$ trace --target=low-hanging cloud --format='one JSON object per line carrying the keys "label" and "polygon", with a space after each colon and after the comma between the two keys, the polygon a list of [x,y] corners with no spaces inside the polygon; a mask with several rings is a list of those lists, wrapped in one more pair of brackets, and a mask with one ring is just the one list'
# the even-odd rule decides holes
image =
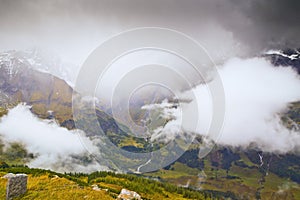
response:
{"label": "low-hanging cloud", "polygon": [[287,68],[281,67],[275,68],[267,61],[261,58],[255,58],[247,60],[234,59],[225,64],[224,68],[219,71],[223,81],[226,99],[226,117],[223,132],[218,142],[235,146],[246,146],[252,143],[256,143],[261,148],[268,151],[274,151],[285,152],[293,150],[300,147],[300,134],[286,128],[283,124],[280,118],[281,114],[285,112],[289,103],[300,100],[300,78],[292,68]]}
{"label": "low-hanging cloud", "polygon": [[[289,104],[300,100],[300,76],[290,67],[275,67],[263,58],[240,59],[235,58],[230,60],[220,67],[219,72],[223,82],[226,102],[226,115],[221,134],[214,142],[224,145],[229,145],[235,147],[257,147],[265,151],[283,153],[294,151],[298,152],[300,147],[300,135],[299,131],[288,129],[284,124],[281,119],[282,114],[287,111]],[[210,94],[205,85],[200,85],[189,91],[195,94],[197,98],[188,104],[184,104],[185,112],[190,113],[190,117],[195,111],[195,105],[197,105],[199,110],[198,116],[200,121],[197,133],[206,136],[213,114],[217,114],[218,110],[213,111],[213,106],[210,98]],[[168,128],[163,129],[159,127],[161,137],[167,138],[169,134]],[[181,125],[184,130],[189,131],[189,126]],[[182,95],[187,98],[190,97],[187,92]],[[173,119],[172,124],[178,125],[180,121],[176,124]],[[173,134],[170,134],[170,138],[172,138]]]}
{"label": "low-hanging cloud", "polygon": [[93,142],[85,136],[83,131],[75,130],[70,131],[65,128],[59,126],[56,122],[48,120],[42,120],[33,115],[30,110],[30,107],[22,104],[20,104],[9,111],[7,116],[3,117],[0,122],[0,132],[5,143],[18,142],[24,144],[29,153],[33,153],[36,157],[27,164],[31,167],[36,167],[50,169],[58,171],[75,171],[90,172],[106,168],[101,166],[96,162],[92,160],[88,163],[82,163],[79,159],[75,159],[75,157],[90,157],[85,146],[88,145],[89,151],[97,152],[97,148]]}

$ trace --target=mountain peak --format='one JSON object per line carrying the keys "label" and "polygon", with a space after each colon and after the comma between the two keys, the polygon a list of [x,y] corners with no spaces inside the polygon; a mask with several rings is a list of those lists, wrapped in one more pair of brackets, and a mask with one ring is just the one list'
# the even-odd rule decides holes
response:
{"label": "mountain peak", "polygon": [[263,56],[269,59],[270,59],[271,63],[276,66],[290,66],[297,70],[298,74],[300,74],[300,48],[296,49],[292,49],[278,50],[270,50],[266,52]]}

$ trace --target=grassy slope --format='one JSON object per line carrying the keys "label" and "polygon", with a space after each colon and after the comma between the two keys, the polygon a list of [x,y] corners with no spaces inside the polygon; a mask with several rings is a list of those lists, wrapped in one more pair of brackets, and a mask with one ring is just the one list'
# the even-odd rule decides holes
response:
{"label": "grassy slope", "polygon": [[[65,178],[50,177],[46,175],[37,176],[37,177],[30,175],[28,179],[28,190],[26,194],[21,197],[15,199],[29,199],[27,200],[36,199],[44,200],[49,199],[105,199],[110,200],[108,199],[113,199],[109,194],[104,191],[95,191],[91,189],[93,188],[87,187],[80,187],[75,183]],[[5,188],[6,180],[2,178],[0,180],[0,198],[5,200]]]}
{"label": "grassy slope", "polygon": [[[53,172],[47,170],[33,169],[22,167],[12,167],[10,168],[2,168],[0,171],[0,176],[3,177],[7,172],[20,173],[25,173],[29,175],[28,180],[28,190],[25,195],[24,195],[15,199],[39,199],[44,200],[51,199],[97,199],[106,200],[115,199],[123,187],[137,192],[141,195],[143,199],[172,199],[176,200],[199,199],[204,199],[204,194],[199,192],[181,188],[168,184],[164,184],[133,175],[126,175],[102,172],[89,175],[81,174],[66,175]],[[5,199],[6,179],[0,177],[0,199]],[[92,189],[92,185],[97,184],[100,189],[102,190],[98,191]],[[106,191],[103,189],[109,189]]]}

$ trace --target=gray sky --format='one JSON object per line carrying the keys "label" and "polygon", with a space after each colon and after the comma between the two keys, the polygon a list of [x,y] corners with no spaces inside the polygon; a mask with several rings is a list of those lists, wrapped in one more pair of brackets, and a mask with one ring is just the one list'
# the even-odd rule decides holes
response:
{"label": "gray sky", "polygon": [[234,56],[251,56],[268,49],[292,47],[300,47],[299,41],[300,30],[299,26],[300,16],[300,1],[296,0],[197,0],[78,0],[54,0],[50,1],[34,0],[0,0],[0,50],[4,51],[12,49],[24,49],[36,46],[42,48],[51,50],[60,55],[63,59],[76,63],[80,63],[87,57],[89,53],[106,39],[115,34],[128,29],[145,26],[157,26],[175,29],[191,36],[205,46],[214,58],[219,59]]}

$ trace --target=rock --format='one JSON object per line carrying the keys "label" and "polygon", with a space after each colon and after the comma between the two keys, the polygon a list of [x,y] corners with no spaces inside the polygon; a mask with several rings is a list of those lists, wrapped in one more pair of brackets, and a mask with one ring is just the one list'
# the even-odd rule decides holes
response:
{"label": "rock", "polygon": [[55,175],[51,178],[51,180],[61,178],[59,176]]}
{"label": "rock", "polygon": [[137,193],[136,192],[125,189],[122,189],[118,197],[117,196],[117,200],[142,200],[140,195]]}
{"label": "rock", "polygon": [[97,184],[93,184],[92,187],[93,190],[98,191],[104,191],[108,192],[108,189],[104,189],[100,188],[99,187]]}
{"label": "rock", "polygon": [[92,189],[96,191],[101,191],[101,189],[97,186],[99,185],[94,184],[93,186],[92,184]]}
{"label": "rock", "polygon": [[27,178],[28,178],[26,174],[16,174],[8,173],[3,177],[8,179],[8,181],[6,189],[6,200],[10,200],[15,197],[19,196],[26,193],[27,189]]}

